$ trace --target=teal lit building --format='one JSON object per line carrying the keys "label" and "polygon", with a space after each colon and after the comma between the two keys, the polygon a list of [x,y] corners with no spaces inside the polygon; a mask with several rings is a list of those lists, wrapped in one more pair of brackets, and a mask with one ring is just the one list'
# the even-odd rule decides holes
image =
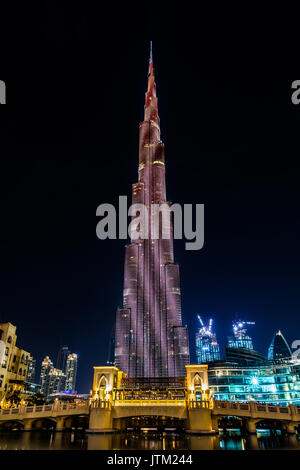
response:
{"label": "teal lit building", "polygon": [[208,365],[208,378],[210,390],[216,400],[223,400],[235,402],[247,402],[252,401],[277,405],[286,406],[292,403],[300,407],[300,359],[293,360],[291,350],[281,331],[276,332],[268,350],[268,357],[254,350],[252,338],[247,333],[246,325],[254,325],[254,322],[239,321],[233,321],[233,336],[229,337],[225,350],[226,354],[225,360],[206,361]]}
{"label": "teal lit building", "polygon": [[274,404],[287,405],[292,403],[300,406],[300,362],[296,363],[282,360],[263,365],[251,366],[242,366],[229,362],[217,363],[209,365],[208,374],[210,389],[216,399],[232,401],[247,402],[252,400],[268,404]]}

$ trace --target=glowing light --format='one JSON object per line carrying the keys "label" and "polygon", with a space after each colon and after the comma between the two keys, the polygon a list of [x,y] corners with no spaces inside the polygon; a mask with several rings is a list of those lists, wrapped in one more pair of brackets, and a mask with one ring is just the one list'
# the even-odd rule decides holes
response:
{"label": "glowing light", "polygon": [[253,385],[257,385],[258,383],[258,379],[254,377],[253,377],[251,381]]}

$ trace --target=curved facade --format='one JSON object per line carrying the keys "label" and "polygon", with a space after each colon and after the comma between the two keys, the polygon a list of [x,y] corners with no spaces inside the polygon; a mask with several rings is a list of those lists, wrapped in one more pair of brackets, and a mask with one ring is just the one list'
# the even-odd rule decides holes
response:
{"label": "curved facade", "polygon": [[300,405],[300,363],[296,364],[286,361],[271,363],[267,365],[245,366],[229,363],[216,364],[209,366],[208,377],[210,389],[212,393],[217,400],[223,400],[244,402],[253,401],[270,404],[276,404],[287,405],[291,403],[296,405]]}
{"label": "curved facade", "polygon": [[291,358],[292,354],[291,350],[280,330],[274,335],[274,336],[268,351],[268,359],[271,360],[283,359],[287,358]]}

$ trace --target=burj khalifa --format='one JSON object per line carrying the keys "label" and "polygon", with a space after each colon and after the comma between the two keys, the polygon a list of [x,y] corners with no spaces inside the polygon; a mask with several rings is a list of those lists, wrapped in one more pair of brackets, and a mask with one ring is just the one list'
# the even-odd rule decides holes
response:
{"label": "burj khalifa", "polygon": [[[115,337],[115,365],[130,377],[178,377],[186,375],[185,365],[189,363],[189,347],[187,327],[182,325],[181,301],[179,266],[174,262],[173,231],[171,225],[171,235],[167,238],[162,234],[163,228],[159,229],[159,236],[154,236],[150,218],[148,238],[138,237],[125,247],[123,306],[117,309]],[[164,145],[160,137],[160,127],[151,42],[148,77],[148,88],[145,96],[144,119],[139,126],[139,153],[138,182],[132,186],[132,204],[144,204],[150,217],[152,204],[170,204],[166,199],[166,186]]]}

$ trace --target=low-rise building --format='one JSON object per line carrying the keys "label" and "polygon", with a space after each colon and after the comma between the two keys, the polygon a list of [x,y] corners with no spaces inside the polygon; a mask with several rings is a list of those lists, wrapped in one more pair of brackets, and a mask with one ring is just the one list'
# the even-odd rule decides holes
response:
{"label": "low-rise building", "polygon": [[27,350],[21,348],[16,345],[17,340],[16,327],[10,323],[1,323],[0,326],[0,401],[8,400],[15,392],[22,391],[24,390],[28,370],[28,366],[30,354]]}
{"label": "low-rise building", "polygon": [[231,362],[221,362],[208,365],[208,377],[210,389],[215,399],[222,400],[244,402],[253,401],[270,404],[279,404],[285,406],[291,403],[300,406],[300,362],[296,363],[288,360],[280,360],[258,365],[246,366]]}

